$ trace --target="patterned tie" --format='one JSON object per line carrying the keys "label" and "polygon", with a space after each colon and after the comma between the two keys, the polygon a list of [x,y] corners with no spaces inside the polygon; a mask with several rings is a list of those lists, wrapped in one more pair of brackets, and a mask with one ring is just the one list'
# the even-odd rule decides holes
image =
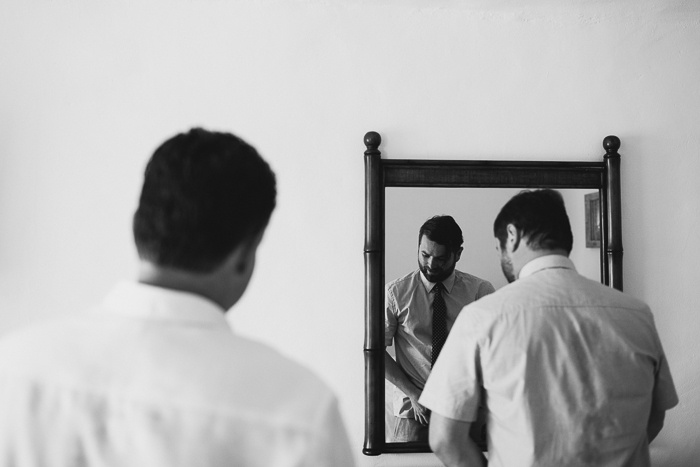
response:
{"label": "patterned tie", "polygon": [[444,287],[442,283],[438,282],[433,288],[431,292],[435,294],[432,307],[433,311],[432,340],[432,365],[434,365],[443,346],[447,338],[447,330],[446,319],[447,315],[446,311],[446,307],[442,293]]}

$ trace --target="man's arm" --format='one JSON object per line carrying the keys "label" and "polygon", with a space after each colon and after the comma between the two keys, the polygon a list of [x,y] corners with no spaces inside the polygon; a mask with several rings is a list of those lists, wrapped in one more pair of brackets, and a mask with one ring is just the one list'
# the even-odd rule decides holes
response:
{"label": "man's arm", "polygon": [[417,402],[422,391],[413,384],[389,353],[385,350],[385,376],[388,381],[398,388],[408,396],[414,410],[414,418],[423,425],[427,425],[429,420],[429,410]]}
{"label": "man's arm", "polygon": [[312,417],[315,422],[313,434],[310,439],[307,461],[304,465],[314,466],[355,467],[353,452],[338,404],[338,401],[332,393],[324,398],[317,399],[317,406],[320,415]]}
{"label": "man's arm", "polygon": [[483,467],[487,465],[486,459],[481,451],[471,439],[469,435],[471,423],[456,420],[445,417],[433,412],[431,416],[431,421],[429,431],[429,443],[432,450],[446,467],[470,467],[474,466]]}
{"label": "man's arm", "polygon": [[678,404],[679,400],[667,360],[664,353],[658,334],[655,335],[660,354],[655,374],[655,381],[652,396],[652,400],[647,429],[648,442],[651,443],[663,428],[666,411],[674,407]]}
{"label": "man's arm", "polygon": [[665,414],[665,410],[659,410],[652,407],[647,427],[647,432],[648,442],[651,443],[661,430],[664,424]]}

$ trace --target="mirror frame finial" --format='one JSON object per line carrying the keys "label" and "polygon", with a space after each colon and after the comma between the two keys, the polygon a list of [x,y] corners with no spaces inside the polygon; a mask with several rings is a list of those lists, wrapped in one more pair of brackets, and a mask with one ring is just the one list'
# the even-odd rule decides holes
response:
{"label": "mirror frame finial", "polygon": [[375,131],[371,131],[366,133],[364,139],[364,143],[367,149],[364,155],[368,155],[368,151],[377,151],[378,155],[378,148],[381,143],[381,135]]}

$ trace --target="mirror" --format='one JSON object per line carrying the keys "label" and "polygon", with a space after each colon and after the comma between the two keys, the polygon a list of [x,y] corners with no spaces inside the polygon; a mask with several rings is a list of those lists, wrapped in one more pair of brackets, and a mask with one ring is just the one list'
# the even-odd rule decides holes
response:
{"label": "mirror", "polygon": [[506,284],[498,260],[492,233],[492,222],[503,204],[520,190],[547,187],[559,190],[564,196],[574,235],[574,248],[571,257],[580,273],[622,290],[622,259],[619,173],[620,169],[619,138],[609,135],[603,143],[606,153],[600,162],[551,162],[519,161],[382,159],[379,147],[382,138],[374,131],[365,135],[365,324],[365,435],[364,454],[430,452],[426,442],[391,442],[393,386],[384,378],[384,283],[417,269],[417,240],[419,227],[428,218],[437,214],[452,215],[463,230],[464,250],[456,268],[490,281],[496,289]]}

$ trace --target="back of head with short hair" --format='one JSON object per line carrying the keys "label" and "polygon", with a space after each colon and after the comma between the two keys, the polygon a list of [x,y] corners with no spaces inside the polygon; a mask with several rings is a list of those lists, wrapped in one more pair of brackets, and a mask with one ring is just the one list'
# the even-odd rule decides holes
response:
{"label": "back of head with short hair", "polygon": [[158,266],[175,268],[195,272],[209,272],[217,268],[238,245],[264,231],[276,203],[276,183],[274,173],[254,148],[233,134],[212,132],[197,127],[186,133],[177,134],[157,148],[147,165],[139,205],[133,218],[133,232],[139,257]]}
{"label": "back of head with short hair", "polygon": [[570,223],[561,194],[557,191],[548,189],[529,191],[523,191],[511,198],[503,207],[494,222],[494,234],[499,240],[502,249],[504,249],[507,236],[506,228],[508,224],[513,224],[527,240],[527,245],[534,250],[546,250],[563,249],[569,254],[572,248],[573,240]]}
{"label": "back of head with short hair", "polygon": [[445,246],[452,252],[456,252],[461,247],[463,242],[462,231],[452,216],[444,215],[438,215],[429,219],[420,227],[418,239],[419,245],[424,234],[429,240]]}

